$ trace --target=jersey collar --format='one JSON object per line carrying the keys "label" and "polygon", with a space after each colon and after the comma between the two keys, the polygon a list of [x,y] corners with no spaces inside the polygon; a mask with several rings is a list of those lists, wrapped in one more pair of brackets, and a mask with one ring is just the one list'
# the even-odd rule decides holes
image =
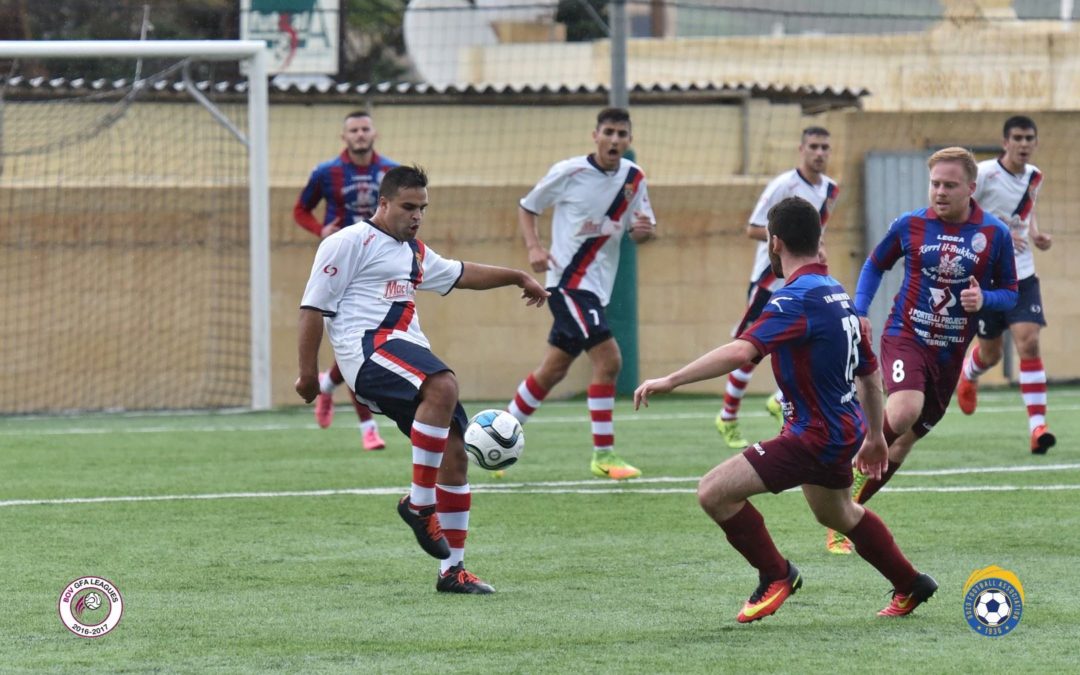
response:
{"label": "jersey collar", "polygon": [[369,164],[357,164],[353,162],[347,148],[342,151],[339,157],[343,162],[362,168],[366,168],[376,164],[381,160],[381,158],[376,151],[372,150],[371,160]]}
{"label": "jersey collar", "polygon": [[605,169],[599,165],[592,153],[587,156],[587,160],[589,164],[602,173],[606,175],[612,175],[616,173],[621,166],[621,162],[615,169],[610,171]]}
{"label": "jersey collar", "polygon": [[[974,199],[970,199],[970,211],[969,216],[965,224],[969,224],[982,225],[984,221],[984,211]],[[941,221],[933,207],[928,207],[927,215],[928,219],[937,220],[947,225],[959,225],[956,223],[946,223],[946,221]]]}
{"label": "jersey collar", "polygon": [[829,274],[827,265],[822,263],[810,263],[800,267],[792,274],[787,276],[785,280],[786,284],[790,284],[796,279],[805,275],[821,275],[826,276]]}

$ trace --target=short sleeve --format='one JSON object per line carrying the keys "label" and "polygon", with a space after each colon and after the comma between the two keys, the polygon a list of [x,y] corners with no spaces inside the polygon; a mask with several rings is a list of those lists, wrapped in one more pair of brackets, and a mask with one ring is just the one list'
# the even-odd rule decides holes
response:
{"label": "short sleeve", "polygon": [[569,165],[566,161],[555,163],[548,172],[519,203],[522,208],[534,214],[540,214],[554,203],[562,192],[567,179],[570,173],[567,169]]}
{"label": "short sleeve", "polygon": [[794,295],[778,292],[771,297],[758,319],[738,337],[752,343],[762,355],[772,352],[785,343],[798,343],[805,339],[809,330],[809,324],[805,315],[802,299]]}
{"label": "short sleeve", "polygon": [[418,285],[417,289],[432,291],[445,295],[453,289],[463,272],[463,262],[455,260],[444,258],[432,249],[425,246],[423,260],[423,281]]}
{"label": "short sleeve", "polygon": [[359,263],[359,252],[352,241],[343,236],[332,236],[323,240],[318,248],[307,285],[300,306],[321,311],[325,316],[336,316],[341,299]]}

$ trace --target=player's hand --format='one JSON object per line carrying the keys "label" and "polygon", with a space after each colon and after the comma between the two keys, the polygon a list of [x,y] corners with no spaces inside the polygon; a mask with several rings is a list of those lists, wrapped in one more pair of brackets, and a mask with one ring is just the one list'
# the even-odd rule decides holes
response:
{"label": "player's hand", "polygon": [[879,433],[875,436],[868,434],[853,461],[855,468],[864,474],[874,479],[880,479],[888,466],[888,448],[883,434]]}
{"label": "player's hand", "polygon": [[1042,232],[1038,232],[1032,235],[1032,240],[1035,246],[1040,250],[1045,251],[1050,249],[1052,244],[1052,235]]}
{"label": "player's hand", "polygon": [[1012,238],[1014,246],[1014,252],[1019,253],[1026,251],[1028,247],[1027,238],[1017,230],[1011,230]]}
{"label": "player's hand", "polygon": [[631,224],[630,231],[631,238],[637,243],[642,243],[655,237],[656,227],[647,215],[639,211],[634,211],[634,219]]}
{"label": "player's hand", "polygon": [[978,312],[982,308],[984,300],[981,288],[977,280],[974,276],[969,276],[969,287],[961,291],[960,298],[961,304],[964,310],[970,313]]}
{"label": "player's hand", "polygon": [[297,392],[306,403],[310,403],[316,398],[320,391],[318,375],[302,375],[297,378],[294,387]]}
{"label": "player's hand", "polygon": [[674,386],[669,377],[646,380],[634,391],[634,409],[638,410],[641,405],[648,407],[648,396],[651,394],[667,393],[673,390]]}
{"label": "player's hand", "polygon": [[522,281],[519,285],[523,289],[521,297],[526,300],[526,305],[531,306],[542,307],[551,293],[544,288],[529,274],[522,272]]}
{"label": "player's hand", "polygon": [[872,346],[873,343],[872,326],[869,318],[865,316],[860,316],[859,319],[860,331],[861,335],[864,335]]}
{"label": "player's hand", "polygon": [[341,230],[342,229],[341,224],[342,220],[340,216],[329,223],[323,226],[320,233],[320,238],[324,239]]}
{"label": "player's hand", "polygon": [[550,265],[556,262],[548,250],[541,246],[535,246],[528,249],[528,258],[531,269],[535,272],[544,272],[550,269]]}

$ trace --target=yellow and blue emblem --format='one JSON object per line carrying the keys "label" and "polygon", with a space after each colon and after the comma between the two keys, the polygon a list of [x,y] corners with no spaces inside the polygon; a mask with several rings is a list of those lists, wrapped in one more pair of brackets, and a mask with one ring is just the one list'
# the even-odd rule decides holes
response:
{"label": "yellow and blue emblem", "polygon": [[972,630],[986,637],[999,637],[1011,633],[1019,623],[1023,615],[1024,593],[1021,583],[1015,573],[994,565],[973,572],[966,581],[964,587],[964,616]]}

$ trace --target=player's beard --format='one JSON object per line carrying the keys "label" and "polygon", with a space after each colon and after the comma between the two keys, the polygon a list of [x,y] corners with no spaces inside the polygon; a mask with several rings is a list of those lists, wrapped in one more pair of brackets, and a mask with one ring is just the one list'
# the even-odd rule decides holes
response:
{"label": "player's beard", "polygon": [[781,259],[777,254],[770,250],[768,254],[771,269],[774,275],[778,278],[784,278]]}

